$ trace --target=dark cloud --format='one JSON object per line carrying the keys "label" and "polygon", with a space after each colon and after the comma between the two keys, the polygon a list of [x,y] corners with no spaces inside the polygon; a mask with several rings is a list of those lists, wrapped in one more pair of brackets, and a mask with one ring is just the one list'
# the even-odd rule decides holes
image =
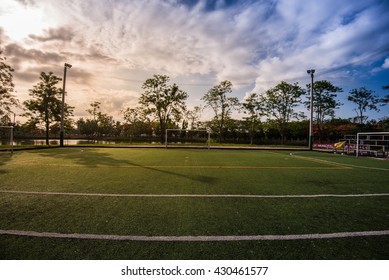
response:
{"label": "dark cloud", "polygon": [[73,64],[73,66],[67,73],[67,77],[69,77],[69,81],[74,82],[77,84],[79,84],[85,86],[90,86],[92,83],[93,75],[89,72],[88,71],[83,69],[78,65]]}
{"label": "dark cloud", "polygon": [[33,62],[45,65],[53,63],[61,63],[66,59],[62,55],[52,52],[45,52],[40,50],[32,49],[26,49],[15,43],[13,43],[6,46],[4,51],[9,58],[14,64],[18,65],[22,63],[29,62]]}
{"label": "dark cloud", "polygon": [[84,62],[105,63],[114,64],[119,62],[115,59],[109,56],[104,54],[99,50],[93,47],[86,51],[88,52],[83,54],[79,53],[66,52],[62,52],[60,53],[70,59],[77,60]]}
{"label": "dark cloud", "polygon": [[250,2],[252,1],[232,0],[202,0],[204,1],[196,0],[181,0],[177,2],[184,5],[185,5],[191,8],[192,8],[197,5],[201,5],[205,11],[214,11],[219,9],[228,8],[235,5],[240,4],[242,4],[242,2]]}
{"label": "dark cloud", "polygon": [[36,5],[36,1],[34,0],[14,0],[17,2],[23,5],[28,6],[34,6]]}
{"label": "dark cloud", "polygon": [[45,30],[43,35],[41,36],[35,35],[33,34],[29,35],[29,38],[40,42],[57,41],[63,41],[67,42],[71,41],[74,37],[75,33],[74,32],[71,28],[63,27],[59,28],[51,28],[47,30]]}
{"label": "dark cloud", "polygon": [[42,72],[42,69],[40,68],[29,68],[29,69],[22,71],[15,71],[14,74],[15,80],[20,81],[27,82],[32,84],[37,81],[38,81],[40,73]]}
{"label": "dark cloud", "polygon": [[[56,66],[40,66],[30,67],[26,69],[20,70],[15,68],[14,76],[16,80],[25,82],[33,84],[39,81],[39,77],[41,72],[53,72],[57,76],[61,78],[63,77],[63,67],[60,65]],[[67,76],[69,80],[69,82],[79,84],[86,86],[91,84],[91,79],[93,78],[92,74],[83,69],[77,68],[78,65],[73,65],[73,67],[67,72]]]}

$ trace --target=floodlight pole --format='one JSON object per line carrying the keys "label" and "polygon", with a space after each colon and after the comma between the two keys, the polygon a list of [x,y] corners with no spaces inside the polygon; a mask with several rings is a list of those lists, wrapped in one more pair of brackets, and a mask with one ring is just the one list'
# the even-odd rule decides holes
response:
{"label": "floodlight pole", "polygon": [[313,137],[314,139],[313,132],[313,90],[314,82],[313,84],[315,69],[306,70],[309,75],[311,75],[311,79],[310,98],[310,118],[309,137],[309,150],[312,151],[313,147]]}
{"label": "floodlight pole", "polygon": [[65,98],[65,94],[66,78],[67,68],[71,69],[70,68],[73,66],[65,62],[64,66],[64,70],[63,85],[62,97],[61,116],[61,121],[60,140],[60,147],[63,147],[64,145],[64,114]]}

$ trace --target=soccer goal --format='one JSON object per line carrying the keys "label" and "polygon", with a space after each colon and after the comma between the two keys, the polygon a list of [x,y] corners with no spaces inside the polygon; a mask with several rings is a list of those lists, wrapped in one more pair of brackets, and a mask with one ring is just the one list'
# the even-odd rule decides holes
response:
{"label": "soccer goal", "polygon": [[356,157],[363,156],[363,155],[370,156],[374,156],[378,157],[381,156],[385,158],[389,158],[389,132],[364,132],[362,133],[357,133],[356,148]]}
{"label": "soccer goal", "polygon": [[0,152],[10,152],[11,156],[13,155],[13,141],[14,143],[13,137],[13,133],[14,127],[12,126],[0,126]]}
{"label": "soccer goal", "polygon": [[187,146],[203,148],[210,148],[210,139],[211,131],[208,127],[207,129],[192,130],[188,129],[166,129],[165,134],[165,144],[166,148],[171,147],[182,147]]}

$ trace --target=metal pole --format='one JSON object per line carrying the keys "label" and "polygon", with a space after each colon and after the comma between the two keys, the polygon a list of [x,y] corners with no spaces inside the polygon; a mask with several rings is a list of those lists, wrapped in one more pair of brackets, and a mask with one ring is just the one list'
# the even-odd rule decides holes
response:
{"label": "metal pole", "polygon": [[65,97],[66,78],[67,69],[72,67],[73,66],[65,62],[64,66],[64,70],[63,85],[62,97],[61,116],[61,120],[60,139],[60,147],[63,147],[64,145],[64,115]]}
{"label": "metal pole", "polygon": [[309,150],[312,151],[313,149],[313,128],[313,83],[315,70],[313,69],[309,70],[307,70],[307,73],[311,75],[311,81],[310,100],[310,119],[309,136]]}
{"label": "metal pole", "polygon": [[166,129],[165,132],[165,148],[167,148],[167,141],[168,133],[168,129]]}
{"label": "metal pole", "polygon": [[10,146],[11,150],[11,157],[13,156],[13,152],[14,150],[13,146],[14,136],[14,127],[12,124],[11,128],[10,141],[11,148]]}
{"label": "metal pole", "polygon": [[357,137],[356,150],[356,157],[359,157],[359,135],[361,134],[357,133]]}
{"label": "metal pole", "polygon": [[208,149],[210,149],[210,131],[206,131],[208,132]]}

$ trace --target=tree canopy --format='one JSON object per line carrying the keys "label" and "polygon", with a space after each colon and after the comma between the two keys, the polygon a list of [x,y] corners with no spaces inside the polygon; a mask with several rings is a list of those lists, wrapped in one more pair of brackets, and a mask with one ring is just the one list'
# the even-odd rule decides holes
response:
{"label": "tree canopy", "polygon": [[250,144],[253,144],[253,140],[255,132],[256,132],[261,124],[261,119],[265,114],[263,104],[262,104],[260,96],[256,93],[250,93],[248,97],[242,102],[242,105],[244,113],[249,116],[244,118],[248,125],[248,129],[250,136]]}
{"label": "tree canopy", "polygon": [[188,94],[180,89],[176,84],[168,85],[170,78],[165,75],[154,75],[153,77],[146,80],[142,87],[144,90],[139,99],[139,103],[148,109],[148,113],[155,115],[159,121],[161,133],[160,134],[160,140],[162,144],[164,141],[164,132],[169,122],[174,118],[176,119],[180,117],[186,106],[185,102],[188,97]]}
{"label": "tree canopy", "polygon": [[218,139],[220,143],[223,138],[223,133],[224,129],[225,121],[230,115],[232,111],[238,108],[240,104],[238,98],[234,97],[230,97],[226,96],[232,92],[232,83],[228,80],[220,82],[220,84],[213,87],[201,98],[206,104],[206,106],[212,108],[214,113],[218,128]]}
{"label": "tree canopy", "polygon": [[[62,89],[58,88],[57,85],[62,79],[56,76],[50,71],[47,75],[45,72],[41,72],[40,77],[40,82],[31,89],[29,90],[31,99],[25,101],[24,104],[27,112],[25,114],[29,119],[29,121],[35,124],[44,124],[46,135],[46,144],[49,145],[49,132],[52,124],[61,121],[61,114],[62,102],[61,104]],[[67,118],[73,114],[73,108],[65,103],[64,112],[64,117]]]}
{"label": "tree canopy", "polygon": [[2,52],[0,50],[0,122],[10,122],[11,120],[9,115],[12,111],[12,108],[19,105],[18,101],[14,94],[15,90],[14,89],[15,86],[13,82],[13,75],[14,69],[6,63],[6,58],[1,56]]}
{"label": "tree canopy", "polygon": [[278,122],[279,130],[283,144],[286,139],[286,125],[293,117],[297,117],[297,114],[294,109],[301,101],[301,96],[306,92],[297,84],[299,83],[290,84],[284,81],[283,81],[271,89],[268,89],[262,97],[262,102],[263,102],[265,111],[268,117],[273,118]]}
{"label": "tree canopy", "polygon": [[367,118],[368,117],[364,114],[368,110],[372,110],[379,111],[378,105],[381,101],[378,97],[378,96],[374,94],[374,91],[366,89],[365,87],[362,87],[358,89],[352,89],[349,93],[348,100],[356,104],[358,106],[355,110],[357,114],[357,118],[359,119],[359,123],[362,124]]}
{"label": "tree canopy", "polygon": [[[334,86],[331,82],[324,80],[320,81],[316,81],[313,86],[313,105],[314,119],[316,122],[319,138],[320,139],[322,138],[323,126],[326,119],[328,117],[331,119],[335,117],[335,109],[338,109],[342,104],[337,99],[337,93],[344,91],[340,87]],[[307,84],[307,93],[308,97],[311,89],[311,84]],[[310,101],[304,103],[309,111],[310,109]]]}

